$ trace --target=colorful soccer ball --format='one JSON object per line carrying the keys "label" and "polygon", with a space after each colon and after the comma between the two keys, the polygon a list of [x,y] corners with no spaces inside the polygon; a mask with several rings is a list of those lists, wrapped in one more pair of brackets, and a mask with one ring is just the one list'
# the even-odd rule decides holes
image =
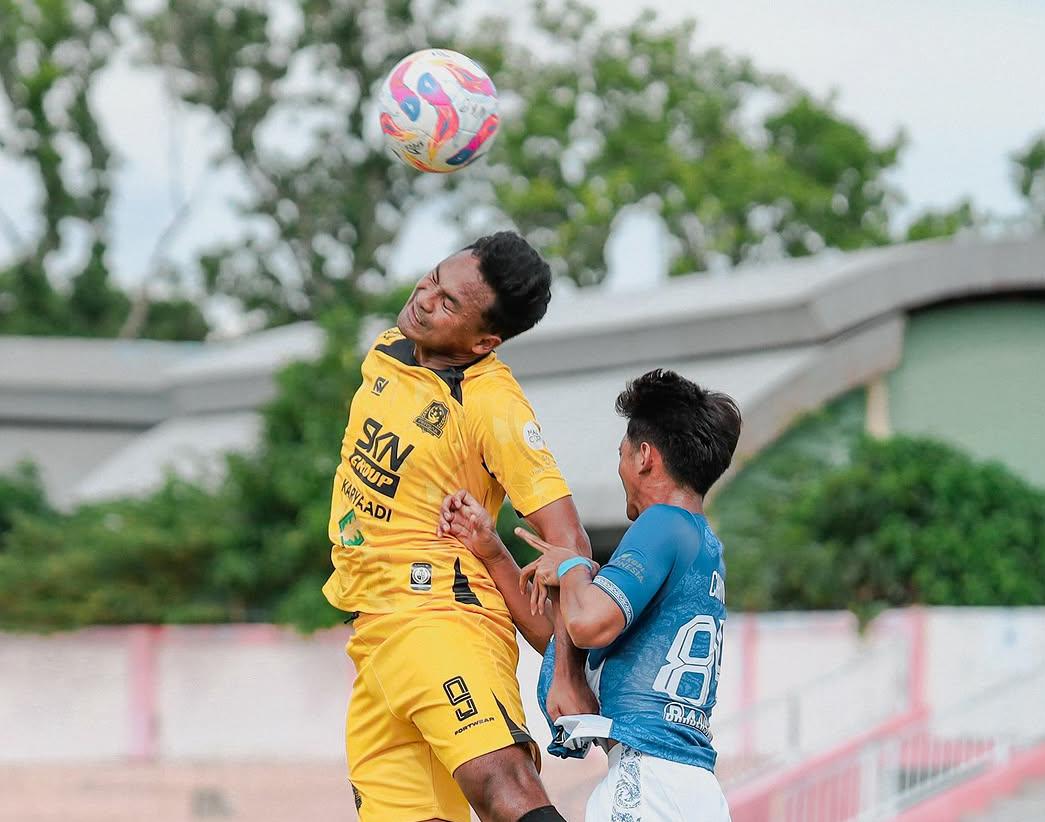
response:
{"label": "colorful soccer ball", "polygon": [[378,100],[380,123],[388,147],[398,159],[420,171],[443,173],[456,171],[473,162],[490,148],[499,125],[497,92],[490,78],[477,63],[457,52],[441,49],[427,49],[410,54],[397,64],[383,83]]}

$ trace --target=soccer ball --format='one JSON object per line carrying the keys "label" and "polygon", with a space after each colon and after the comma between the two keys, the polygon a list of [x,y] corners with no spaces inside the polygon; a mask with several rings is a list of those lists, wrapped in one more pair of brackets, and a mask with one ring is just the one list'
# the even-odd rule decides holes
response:
{"label": "soccer ball", "polygon": [[388,148],[401,161],[420,171],[442,173],[457,171],[482,156],[491,146],[499,124],[497,91],[489,77],[477,63],[457,52],[441,49],[428,49],[415,52],[401,60],[393,69],[382,85],[378,100],[380,123]]}

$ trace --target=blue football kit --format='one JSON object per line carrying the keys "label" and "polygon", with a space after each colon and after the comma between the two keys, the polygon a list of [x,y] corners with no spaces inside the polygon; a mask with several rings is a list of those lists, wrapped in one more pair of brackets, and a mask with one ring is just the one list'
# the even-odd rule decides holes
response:
{"label": "blue football kit", "polygon": [[[725,571],[722,546],[704,516],[671,505],[653,505],[642,513],[627,531],[610,560],[592,580],[620,609],[625,619],[625,629],[609,647],[588,651],[586,670],[603,715],[613,723],[607,736],[651,757],[713,771],[716,759],[708,723],[716,701],[725,616]],[[545,654],[538,685],[539,704],[544,708],[554,666],[554,641]],[[558,736],[548,751],[561,756],[572,755],[562,745],[562,732],[552,725],[553,736]]]}

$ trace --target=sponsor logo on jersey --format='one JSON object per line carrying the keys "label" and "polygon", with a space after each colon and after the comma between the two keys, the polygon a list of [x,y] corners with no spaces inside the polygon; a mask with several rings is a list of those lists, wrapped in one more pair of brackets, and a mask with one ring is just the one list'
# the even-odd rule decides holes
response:
{"label": "sponsor logo on jersey", "polygon": [[544,450],[546,446],[540,427],[534,420],[526,422],[522,429],[523,438],[529,447],[535,450]]}
{"label": "sponsor logo on jersey", "polygon": [[390,508],[378,502],[372,500],[346,478],[341,483],[341,492],[352,507],[360,513],[365,514],[373,518],[387,522],[391,521],[393,513]]}
{"label": "sponsor logo on jersey", "polygon": [[379,376],[375,378],[372,389],[372,393],[375,395],[380,396],[389,383],[388,379]]}
{"label": "sponsor logo on jersey", "polygon": [[724,604],[725,602],[725,583],[723,578],[717,571],[713,571],[711,579],[711,583],[709,592],[709,596],[718,600]]}
{"label": "sponsor logo on jersey", "polygon": [[708,716],[702,710],[675,702],[670,702],[664,707],[663,720],[676,724],[684,725],[696,729],[710,741],[711,736]]}
{"label": "sponsor logo on jersey", "polygon": [[412,563],[410,574],[410,586],[413,591],[430,591],[432,587],[432,564],[424,562]]}
{"label": "sponsor logo on jersey", "polygon": [[394,498],[399,486],[400,478],[398,472],[414,449],[413,444],[403,447],[399,436],[389,431],[383,431],[381,423],[369,417],[363,424],[363,437],[356,441],[357,447],[348,460],[350,466],[361,481],[372,489],[390,498]]}
{"label": "sponsor logo on jersey", "polygon": [[428,405],[415,420],[415,424],[425,432],[436,437],[441,437],[449,415],[449,407],[441,401],[432,401]]}
{"label": "sponsor logo on jersey", "polygon": [[627,572],[636,578],[639,583],[644,583],[645,579],[645,567],[637,553],[633,551],[626,551],[612,560],[611,564]]}
{"label": "sponsor logo on jersey", "polygon": [[465,682],[462,677],[456,676],[443,683],[443,688],[451,705],[455,707],[455,713],[458,721],[464,721],[478,715],[478,710],[476,704]]}
{"label": "sponsor logo on jersey", "polygon": [[356,521],[356,514],[354,510],[349,510],[339,521],[339,531],[342,547],[356,547],[364,544],[365,539],[361,531],[356,527],[350,527]]}

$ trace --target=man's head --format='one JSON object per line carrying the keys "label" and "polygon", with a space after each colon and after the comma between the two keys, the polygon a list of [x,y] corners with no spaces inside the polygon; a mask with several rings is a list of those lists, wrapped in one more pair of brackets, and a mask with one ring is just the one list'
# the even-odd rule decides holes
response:
{"label": "man's head", "polygon": [[398,326],[405,336],[426,350],[440,354],[467,357],[481,357],[502,342],[531,328],[544,316],[550,299],[551,274],[549,266],[533,248],[517,233],[505,231],[480,238],[464,249],[445,259],[420,281],[398,316]]}
{"label": "man's head", "polygon": [[618,397],[616,403],[617,413],[628,419],[627,431],[621,442],[619,472],[627,497],[627,516],[633,521],[649,503],[650,490],[673,484],[703,496],[728,467],[737,444],[741,426],[741,414],[734,400],[727,395],[705,389],[671,371],[655,369],[632,381]]}

